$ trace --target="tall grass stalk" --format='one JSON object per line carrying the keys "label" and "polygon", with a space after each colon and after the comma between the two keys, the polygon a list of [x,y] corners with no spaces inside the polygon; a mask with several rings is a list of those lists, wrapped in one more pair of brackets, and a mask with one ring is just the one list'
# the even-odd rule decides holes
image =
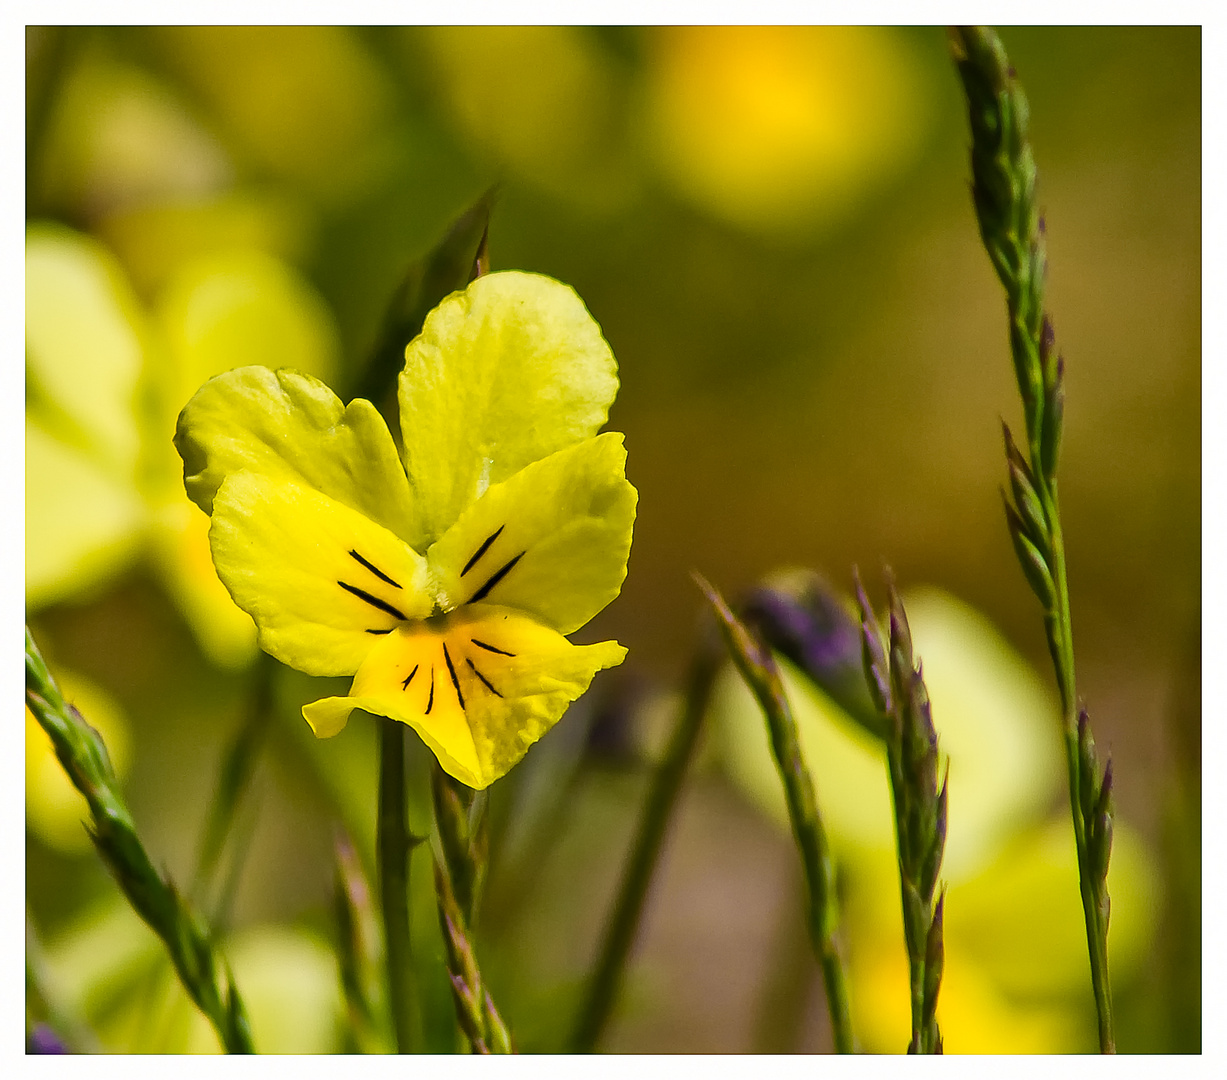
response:
{"label": "tall grass stalk", "polygon": [[909,624],[892,580],[888,577],[889,613],[887,634],[881,629],[857,574],[854,582],[861,615],[861,631],[865,679],[877,707],[886,722],[886,750],[895,819],[905,944],[908,957],[912,1032],[907,1052],[914,1054],[941,1054],[943,1045],[935,1013],[944,963],[944,893],[936,895],[947,829],[947,778],[938,786],[938,746],[927,691],[919,665],[914,657]]}
{"label": "tall grass stalk", "polygon": [[821,967],[836,1051],[840,1053],[853,1053],[854,1045],[844,970],[836,939],[839,917],[834,868],[817,804],[812,779],[802,757],[794,721],[772,652],[737,619],[719,593],[697,573],[694,577],[713,608],[731,656],[764,713],[808,887],[809,901],[807,922],[813,949]]}
{"label": "tall grass stalk", "polygon": [[158,873],[138,836],[102,738],[62,696],[27,627],[26,632],[26,702],[39,723],[47,733],[70,780],[87,801],[91,818],[87,828],[98,852],[133,908],[163,941],[186,992],[212,1024],[225,1051],[232,1053],[253,1053],[250,1029],[243,1003],[228,969],[215,953],[210,929],[191,908],[167,876]]}
{"label": "tall grass stalk", "polygon": [[619,888],[569,1044],[571,1053],[588,1053],[595,1049],[608,1022],[646,902],[647,894],[666,831],[696,746],[722,655],[713,626],[706,620],[699,634],[699,642],[691,668],[684,705],[652,783]]}
{"label": "tall grass stalk", "polygon": [[1077,700],[1066,560],[1056,477],[1063,425],[1064,365],[1044,303],[1047,267],[1044,224],[1035,197],[1036,170],[1028,135],[1028,103],[1003,47],[990,28],[964,27],[951,30],[951,47],[968,102],[972,142],[973,198],[983,244],[1006,291],[1010,348],[1025,415],[1027,455],[1020,452],[1007,426],[1004,432],[1010,495],[1003,494],[1008,529],[1026,579],[1043,606],[1045,627],[1061,701],[1071,809],[1101,1052],[1115,1052],[1107,947],[1110,904],[1106,881],[1111,848],[1113,813],[1111,763],[1101,770],[1086,713]]}

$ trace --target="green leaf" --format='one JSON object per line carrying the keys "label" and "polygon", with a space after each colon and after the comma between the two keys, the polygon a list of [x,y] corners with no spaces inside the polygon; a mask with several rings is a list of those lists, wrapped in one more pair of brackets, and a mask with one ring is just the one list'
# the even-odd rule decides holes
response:
{"label": "green leaf", "polygon": [[184,462],[184,482],[188,495],[207,513],[212,513],[214,496],[227,476],[242,469],[308,487],[370,518],[418,548],[414,516],[410,513],[411,495],[388,428],[372,404],[360,398],[345,407],[327,386],[312,377],[290,370],[271,371],[260,366],[234,370],[207,382],[181,412],[174,441]]}
{"label": "green leaf", "polygon": [[595,435],[605,421],[618,387],[615,360],[595,321],[571,288],[544,276],[504,271],[479,277],[463,292],[448,297],[428,316],[422,334],[409,344],[398,388],[405,464],[417,502],[415,511],[419,534],[429,543],[439,538],[489,486],[507,479],[530,463]]}
{"label": "green leaf", "polygon": [[493,485],[428,552],[427,557],[445,611],[484,593],[494,602],[523,610],[565,635],[583,626],[617,596],[626,573],[638,493],[623,476],[626,456],[621,433],[606,433],[527,466],[505,482]]}

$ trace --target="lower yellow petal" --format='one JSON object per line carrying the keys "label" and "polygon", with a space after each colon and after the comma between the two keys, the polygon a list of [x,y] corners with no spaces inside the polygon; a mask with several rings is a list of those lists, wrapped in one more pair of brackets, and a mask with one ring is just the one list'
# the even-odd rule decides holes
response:
{"label": "lower yellow petal", "polygon": [[507,772],[587,688],[597,671],[620,664],[627,650],[613,641],[578,647],[550,628],[513,609],[477,603],[447,615],[405,624],[376,644],[357,673],[348,697],[328,698],[303,707],[304,715],[319,738],[339,732],[352,709],[359,708],[409,724],[435,753],[445,771],[472,788],[484,788]]}

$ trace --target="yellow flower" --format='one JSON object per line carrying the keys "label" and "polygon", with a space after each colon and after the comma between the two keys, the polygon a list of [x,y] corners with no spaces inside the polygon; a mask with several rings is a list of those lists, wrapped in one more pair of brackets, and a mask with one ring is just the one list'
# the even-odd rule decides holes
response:
{"label": "yellow flower", "polygon": [[809,235],[836,227],[901,174],[922,146],[930,124],[932,94],[923,70],[900,31],[881,27],[721,26],[662,27],[650,36],[643,130],[645,142],[666,179],[693,203],[742,228],[774,237]]}
{"label": "yellow flower", "polygon": [[[903,594],[917,657],[923,665],[942,762],[949,764],[950,815],[940,879],[947,887],[944,909],[945,963],[936,1013],[947,1053],[1071,1052],[1093,1048],[1092,1013],[1072,1003],[1090,1004],[1085,932],[1081,913],[1075,845],[1060,790],[1062,767],[1055,701],[1043,682],[983,615],[941,590],[925,588]],[[781,661],[783,679],[815,785],[819,808],[840,873],[852,1016],[859,1044],[869,1052],[903,1052],[909,1039],[909,992],[891,797],[883,747],[787,661]],[[1109,877],[1112,901],[1111,970],[1118,990],[1138,978],[1157,922],[1159,888],[1153,858],[1140,836],[1117,818]],[[785,828],[787,813],[756,703],[731,671],[716,689],[713,719],[725,765],[734,781]]]}
{"label": "yellow flower", "polygon": [[232,366],[278,356],[300,368],[326,375],[336,354],[335,334],[325,305],[305,281],[280,259],[243,245],[176,263],[151,310],[141,304],[117,259],[98,241],[58,225],[36,224],[28,228],[26,247],[26,351],[27,373],[26,474],[26,600],[30,611],[101,589],[139,557],[147,558],[210,658],[223,666],[242,667],[256,654],[251,620],[233,605],[210,565],[206,535],[207,521],[183,498],[176,457],[170,447],[176,413],[186,396],[205,379]]}
{"label": "yellow flower", "polygon": [[207,382],[184,408],[176,434],[188,495],[211,516],[210,542],[216,570],[237,604],[254,618],[264,650],[312,676],[354,675],[350,693],[304,705],[303,714],[319,738],[338,733],[355,707],[412,725],[451,776],[482,789],[506,772],[587,688],[596,671],[621,663],[626,650],[615,642],[573,646],[567,639],[617,596],[625,576],[637,495],[624,476],[625,454],[620,433],[597,434],[617,390],[616,363],[598,328],[572,289],[542,276],[511,272],[487,275],[440,303],[409,347],[399,385],[402,456],[373,404],[358,398],[345,407],[324,384],[298,371],[240,368]]}

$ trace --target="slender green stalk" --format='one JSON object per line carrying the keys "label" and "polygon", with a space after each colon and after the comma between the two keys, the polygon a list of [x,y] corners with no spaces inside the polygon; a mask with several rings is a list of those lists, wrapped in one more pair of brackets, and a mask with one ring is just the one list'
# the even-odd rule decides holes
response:
{"label": "slender green stalk", "polygon": [[1028,104],[999,39],[988,28],[966,27],[951,31],[952,48],[968,102],[972,141],[973,196],[982,240],[1006,292],[1012,357],[1025,415],[1028,455],[1024,458],[1005,427],[1006,456],[1012,498],[1004,496],[1008,528],[1025,576],[1043,606],[1046,632],[1061,699],[1071,808],[1101,1052],[1115,1052],[1107,951],[1109,903],[1106,878],[1110,855],[1113,811],[1110,763],[1101,770],[1086,714],[1077,703],[1066,559],[1059,509],[1056,473],[1063,426],[1065,361],[1055,350],[1055,335],[1043,303],[1047,269],[1044,227],[1035,197],[1036,168],[1028,138]]}
{"label": "slender green stalk", "polygon": [[338,933],[337,956],[343,995],[349,1022],[346,1034],[349,1044],[346,1049],[362,1053],[385,1053],[387,1049],[386,995],[383,989],[384,955],[378,922],[369,888],[358,858],[347,836],[338,828],[334,842],[336,883],[334,897],[334,908]]}
{"label": "slender green stalk", "polygon": [[278,663],[270,656],[262,652],[258,658],[244,718],[223,759],[217,786],[207,813],[191,890],[192,897],[199,903],[203,902],[251,781],[268,728],[273,704],[273,678]]}
{"label": "slender green stalk", "polygon": [[569,1042],[570,1053],[591,1053],[598,1043],[608,1021],[645,905],[647,894],[665,833],[696,746],[722,655],[711,625],[705,622],[691,669],[685,704],[656,773],[605,932],[596,963]]}
{"label": "slender green stalk", "polygon": [[413,1053],[419,1044],[417,1006],[412,966],[408,903],[408,865],[410,838],[407,826],[405,780],[405,725],[391,719],[380,718],[380,767],[377,821],[377,849],[378,871],[387,963],[388,997],[398,1053]]}
{"label": "slender green stalk", "polygon": [[249,1025],[239,993],[227,969],[224,978],[213,948],[211,931],[192,910],[169,879],[158,873],[140,840],[101,737],[62,696],[27,628],[26,633],[26,703],[51,739],[58,758],[75,787],[85,796],[91,814],[90,835],[99,853],[132,906],[163,941],[185,990],[213,1025],[226,1052],[249,1053],[253,1050]]}
{"label": "slender green stalk", "polygon": [[487,863],[486,794],[471,789],[448,776],[435,762],[432,766],[432,791],[438,848],[435,861],[435,881],[441,927],[458,1023],[474,1054],[507,1054],[515,1052],[511,1036],[495,1005],[481,975],[470,932],[476,921]]}
{"label": "slender green stalk", "polygon": [[756,639],[730,610],[719,593],[696,573],[696,580],[712,605],[733,660],[764,711],[776,762],[782,779],[793,830],[802,860],[809,892],[808,925],[812,946],[821,966],[836,1051],[840,1053],[853,1053],[854,1043],[843,965],[835,939],[839,921],[834,868],[818,809],[812,779],[802,757],[794,719],[784,691],[777,666],[769,648]]}
{"label": "slender green stalk", "polygon": [[889,633],[884,636],[857,574],[854,582],[861,614],[861,634],[865,680],[876,705],[886,722],[886,749],[895,818],[905,943],[909,961],[912,1033],[907,1052],[915,1054],[941,1054],[943,1045],[936,1019],[936,1008],[944,962],[944,894],[936,896],[947,823],[947,785],[944,777],[939,789],[937,735],[932,721],[927,690],[913,652],[906,612],[888,575]]}

